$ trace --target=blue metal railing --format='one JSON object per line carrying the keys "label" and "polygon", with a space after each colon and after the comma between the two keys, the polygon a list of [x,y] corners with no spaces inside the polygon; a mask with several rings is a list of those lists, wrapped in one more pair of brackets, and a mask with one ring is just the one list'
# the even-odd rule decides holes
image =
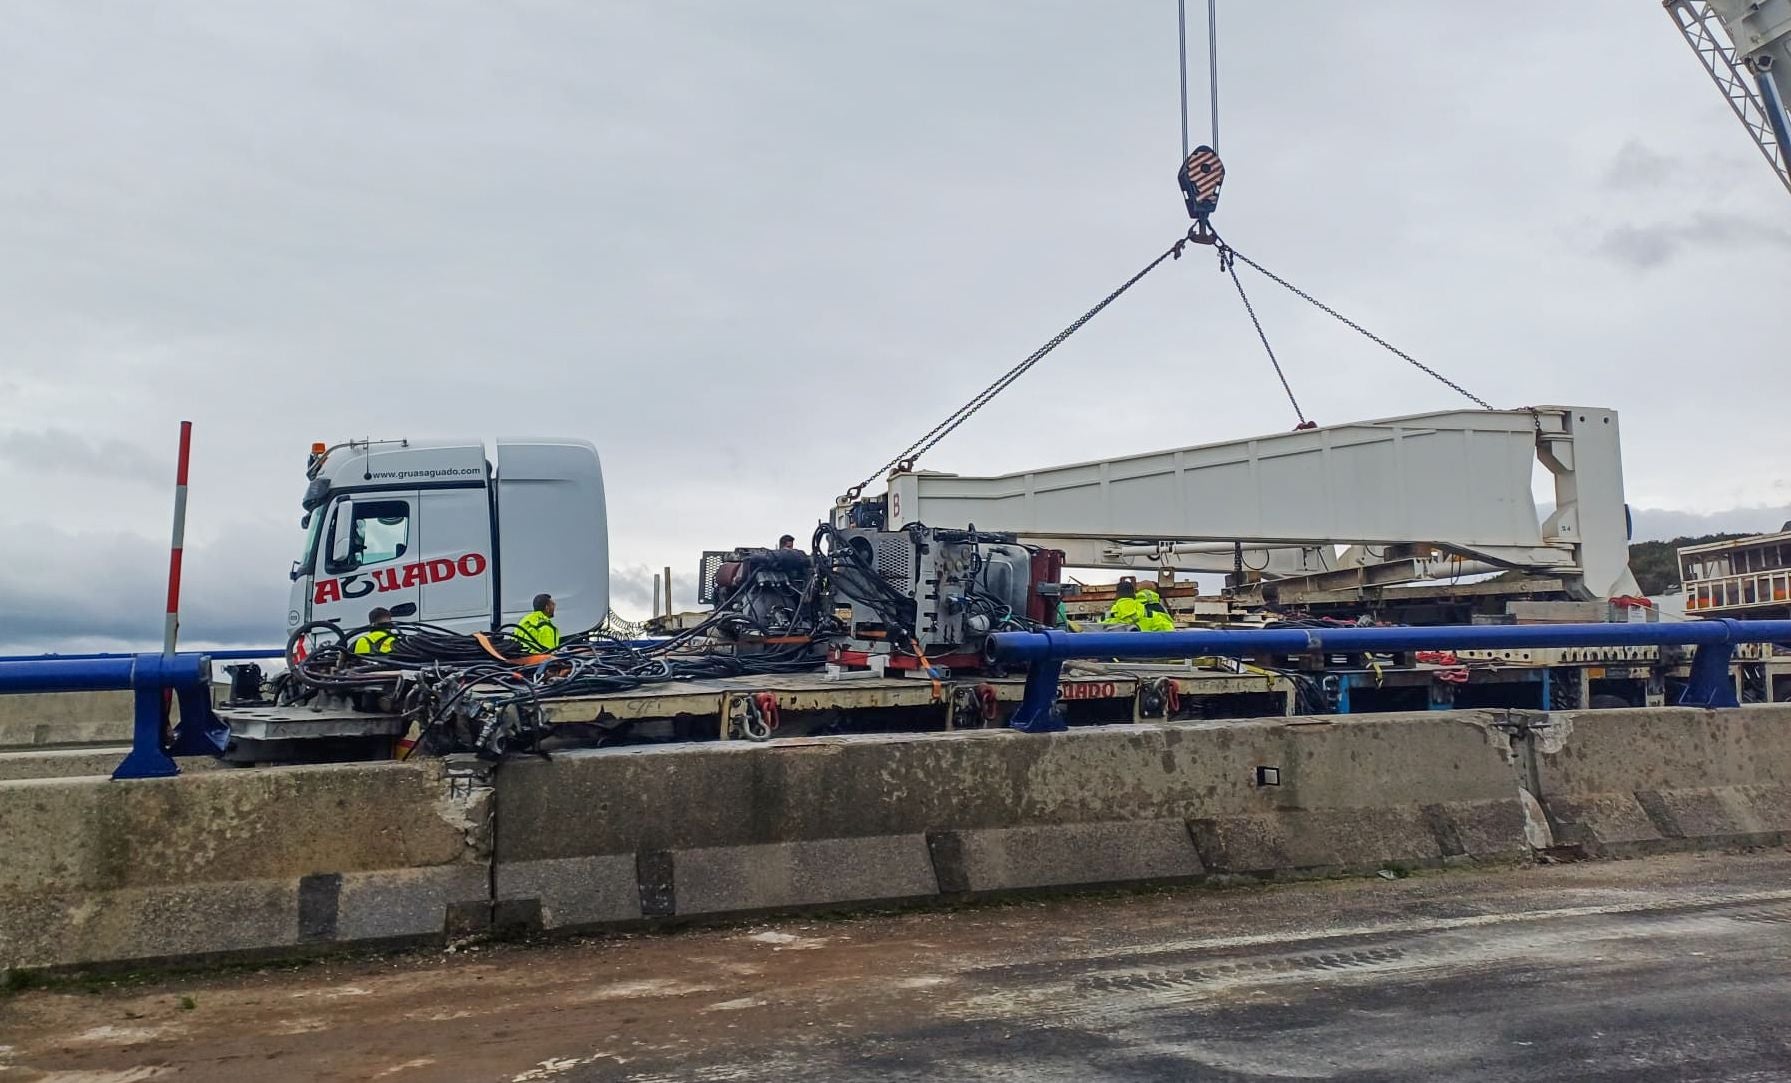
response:
{"label": "blue metal railing", "polygon": [[[50,653],[35,655],[22,655],[0,656],[0,663],[58,660],[125,659],[138,657],[133,653],[99,652],[95,653]],[[257,660],[283,658],[284,648],[269,648],[240,648],[211,650],[200,652],[215,661]]]}
{"label": "blue metal railing", "polygon": [[[228,733],[211,706],[211,654],[189,653],[168,656],[149,654],[0,659],[0,694],[129,690],[134,696],[132,750],[113,772],[114,780],[173,776],[179,772],[174,755],[219,755],[226,749]],[[170,731],[167,726],[169,699],[179,701],[179,721]]]}
{"label": "blue metal railing", "polygon": [[1747,621],[1715,619],[1668,623],[1463,626],[1431,626],[1184,630],[1172,632],[1105,632],[1075,633],[1055,631],[998,633],[990,637],[989,654],[995,661],[1027,664],[1028,673],[1023,700],[1010,725],[1025,732],[1043,732],[1065,728],[1053,712],[1063,661],[1070,659],[1180,659],[1209,656],[1234,657],[1320,653],[1370,653],[1423,649],[1430,650],[1688,645],[1697,646],[1681,704],[1710,707],[1738,707],[1730,666],[1734,643],[1791,641],[1791,621]]}

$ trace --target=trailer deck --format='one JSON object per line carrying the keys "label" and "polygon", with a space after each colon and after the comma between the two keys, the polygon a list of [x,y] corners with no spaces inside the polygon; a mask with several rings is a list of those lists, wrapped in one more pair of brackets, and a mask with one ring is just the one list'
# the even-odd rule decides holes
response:
{"label": "trailer deck", "polygon": [[[1688,658],[1677,650],[1634,646],[1454,652],[1440,658],[1406,654],[1377,658],[1332,655],[1254,659],[1256,665],[1212,659],[1152,662],[1075,662],[1066,666],[1059,702],[1071,725],[1475,708],[1553,710],[1605,706],[1658,706],[1672,702],[1688,673]],[[875,732],[930,732],[1004,725],[1022,699],[1024,680],[1020,676],[955,673],[941,679],[816,671],[802,674],[757,675],[651,684],[627,690],[544,700],[540,705],[560,747],[618,740],[707,741]],[[230,761],[258,762],[387,756],[408,727],[398,715],[335,706],[220,706],[233,738]],[[1791,655],[1774,655],[1765,644],[1738,646],[1732,670],[1741,702],[1791,701]]]}

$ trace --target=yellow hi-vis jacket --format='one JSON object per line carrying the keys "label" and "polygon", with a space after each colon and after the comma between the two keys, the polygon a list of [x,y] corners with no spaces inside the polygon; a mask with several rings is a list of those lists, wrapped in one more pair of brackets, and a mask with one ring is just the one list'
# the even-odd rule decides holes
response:
{"label": "yellow hi-vis jacket", "polygon": [[1143,603],[1137,597],[1121,597],[1116,599],[1107,612],[1105,622],[1111,624],[1122,624],[1138,626],[1148,615]]}
{"label": "yellow hi-vis jacket", "polygon": [[396,641],[396,634],[386,629],[374,628],[355,638],[352,647],[353,653],[361,655],[376,653],[386,654],[391,652]]}
{"label": "yellow hi-vis jacket", "polygon": [[519,621],[514,637],[518,643],[526,649],[533,651],[551,651],[558,647],[560,635],[551,619],[543,612],[537,610],[530,613]]}
{"label": "yellow hi-vis jacket", "polygon": [[1137,591],[1136,599],[1145,611],[1144,616],[1136,623],[1140,631],[1171,631],[1176,628],[1162,601],[1161,597],[1156,591],[1146,588]]}

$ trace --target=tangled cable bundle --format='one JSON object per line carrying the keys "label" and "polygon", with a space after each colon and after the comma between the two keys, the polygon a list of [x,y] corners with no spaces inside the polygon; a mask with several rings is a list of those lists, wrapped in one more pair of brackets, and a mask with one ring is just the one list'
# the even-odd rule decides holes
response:
{"label": "tangled cable bundle", "polygon": [[[839,629],[832,613],[832,572],[844,571],[843,595],[863,599],[904,636],[912,637],[913,606],[845,546],[804,562],[796,579],[770,561],[751,565],[747,576],[707,618],[669,638],[645,643],[614,638],[611,623],[568,636],[551,652],[532,652],[517,642],[509,625],[494,633],[462,633],[423,623],[394,622],[391,651],[356,655],[352,644],[371,627],[344,628],[335,622],[314,622],[294,629],[287,644],[288,675],[278,694],[282,703],[305,703],[322,696],[349,700],[357,709],[389,712],[418,725],[420,743],[433,752],[472,750],[491,757],[532,749],[550,727],[541,706],[551,699],[624,691],[648,685],[737,676],[811,671],[821,665],[826,637]],[[601,724],[619,733],[629,723]],[[832,529],[824,526],[816,534],[817,545]]]}
{"label": "tangled cable bundle", "polygon": [[[530,750],[549,727],[541,705],[551,699],[628,690],[646,685],[751,674],[798,672],[814,668],[821,661],[810,639],[759,646],[743,641],[723,645],[706,640],[700,650],[687,647],[728,614],[718,612],[710,621],[675,638],[646,645],[633,644],[590,633],[569,636],[553,652],[527,652],[508,632],[462,634],[426,624],[398,623],[390,626],[396,637],[389,653],[355,654],[352,644],[367,628],[344,629],[332,622],[311,623],[294,630],[286,648],[290,675],[280,696],[285,703],[302,703],[321,695],[348,699],[359,709],[387,711],[419,725],[419,741],[433,752],[470,750],[495,758],[513,750]],[[299,644],[308,640],[316,644],[300,658]]]}

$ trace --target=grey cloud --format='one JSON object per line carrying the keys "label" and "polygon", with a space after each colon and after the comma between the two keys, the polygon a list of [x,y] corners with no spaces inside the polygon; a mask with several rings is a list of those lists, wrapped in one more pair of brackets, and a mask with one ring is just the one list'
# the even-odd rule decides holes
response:
{"label": "grey cloud", "polygon": [[1606,230],[1594,248],[1599,254],[1616,263],[1646,270],[1662,266],[1685,253],[1698,250],[1731,251],[1755,247],[1768,247],[1791,251],[1791,231],[1751,217],[1731,213],[1697,212],[1688,221],[1619,226]]}
{"label": "grey cloud", "polygon": [[0,459],[14,467],[37,474],[67,474],[165,484],[172,490],[174,480],[173,457],[157,457],[139,446],[118,439],[92,439],[67,429],[48,429],[37,431],[17,430],[10,432],[0,431]]}
{"label": "grey cloud", "polygon": [[[0,652],[63,651],[72,643],[117,650],[156,649],[161,642],[168,559],[166,543],[127,533],[70,533],[35,523],[5,528],[9,537],[26,541],[19,555],[0,566]],[[188,548],[183,564],[181,642],[247,646],[276,646],[284,641],[288,580],[281,565],[266,555],[291,547],[291,530],[239,525],[210,544]]]}
{"label": "grey cloud", "polygon": [[1603,180],[1605,187],[1619,191],[1640,191],[1657,189],[1684,178],[1690,171],[1678,157],[1658,152],[1637,140],[1632,139],[1625,142],[1613,157]]}
{"label": "grey cloud", "polygon": [[[652,614],[655,597],[655,584],[664,569],[651,568],[643,564],[612,568],[610,582],[612,608],[623,618],[639,620]],[[674,611],[695,606],[694,566],[688,569],[674,565],[672,590]]]}
{"label": "grey cloud", "polygon": [[1763,505],[1733,508],[1707,513],[1699,513],[1667,509],[1631,508],[1634,541],[1662,541],[1680,537],[1696,536],[1714,533],[1774,533],[1791,520],[1791,505]]}

